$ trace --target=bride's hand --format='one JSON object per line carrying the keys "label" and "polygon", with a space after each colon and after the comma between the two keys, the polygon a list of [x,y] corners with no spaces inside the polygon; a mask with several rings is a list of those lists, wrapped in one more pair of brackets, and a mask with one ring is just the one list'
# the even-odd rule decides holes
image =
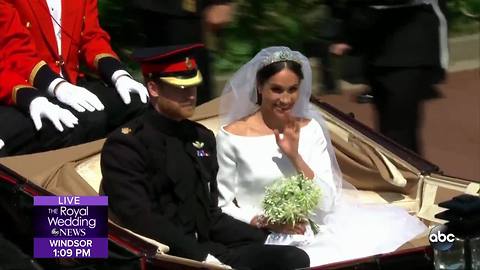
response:
{"label": "bride's hand", "polygon": [[252,225],[257,227],[258,228],[263,228],[268,229],[271,231],[279,233],[292,234],[304,234],[306,230],[306,225],[309,223],[303,222],[299,222],[294,225],[290,224],[286,224],[272,223],[268,222],[267,218],[262,215],[258,215],[254,217],[253,217],[250,223]]}
{"label": "bride's hand", "polygon": [[280,133],[276,128],[274,131],[276,142],[279,147],[291,160],[295,160],[299,155],[298,151],[299,139],[300,126],[299,122],[294,119],[291,115],[289,115],[283,131],[283,138],[280,138]]}
{"label": "bride's hand", "polygon": [[313,171],[306,162],[302,158],[298,151],[299,143],[300,123],[294,119],[295,118],[290,115],[287,116],[287,121],[284,128],[283,134],[283,138],[281,138],[278,130],[274,129],[275,138],[277,144],[281,150],[290,160],[298,172],[303,174],[307,179],[313,179],[315,175]]}
{"label": "bride's hand", "polygon": [[270,223],[266,225],[266,228],[274,232],[280,233],[291,234],[298,234],[302,235],[305,233],[306,229],[306,223],[296,223],[295,225],[289,224],[270,224]]}

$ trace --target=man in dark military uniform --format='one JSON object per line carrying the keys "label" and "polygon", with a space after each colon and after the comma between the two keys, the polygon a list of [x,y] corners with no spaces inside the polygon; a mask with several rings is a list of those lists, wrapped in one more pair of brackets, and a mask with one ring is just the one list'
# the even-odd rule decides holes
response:
{"label": "man in dark military uniform", "polygon": [[445,71],[448,67],[447,22],[443,12],[446,7],[446,0],[345,0],[335,2],[337,4],[345,3],[343,15],[344,22],[344,34],[332,50],[337,54],[341,54],[350,49],[359,49],[365,53],[367,64],[367,78],[372,90],[374,101],[378,114],[378,125],[380,132],[402,145],[416,152],[421,153],[418,133],[422,120],[422,101],[439,96],[434,85],[444,80]]}
{"label": "man in dark military uniform", "polygon": [[202,48],[201,44],[194,45],[144,49],[134,54],[134,58],[140,61],[151,100],[151,107],[143,116],[120,128],[108,138],[102,151],[101,165],[103,177],[102,189],[109,198],[110,208],[118,218],[121,224],[134,231],[168,245],[171,254],[201,261],[218,261],[236,268],[247,269],[291,269],[309,266],[308,255],[298,248],[291,246],[269,246],[263,244],[266,238],[266,232],[239,221],[221,212],[218,206],[218,192],[216,178],[218,167],[216,156],[216,146],[214,134],[204,126],[186,119],[193,114],[195,108],[197,85],[202,82],[201,74],[197,69],[196,61],[191,56],[195,50]]}

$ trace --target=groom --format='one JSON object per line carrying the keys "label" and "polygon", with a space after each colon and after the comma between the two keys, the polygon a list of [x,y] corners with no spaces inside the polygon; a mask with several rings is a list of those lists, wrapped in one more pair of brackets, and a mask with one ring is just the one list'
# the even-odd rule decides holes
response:
{"label": "groom", "polygon": [[169,245],[171,254],[200,261],[219,262],[241,269],[291,269],[309,267],[309,256],[300,249],[290,246],[271,246],[263,244],[266,238],[266,232],[242,222],[222,213],[218,206],[218,192],[216,178],[218,167],[216,156],[216,146],[214,134],[204,126],[186,119],[192,116],[195,108],[197,87],[202,81],[201,73],[197,69],[197,62],[192,56],[196,50],[202,48],[201,44],[152,48],[137,51],[134,56],[140,63],[150,97],[151,107],[143,116],[120,128],[108,138],[102,151],[101,165],[103,177],[102,187],[109,200],[110,207],[118,218],[121,224],[136,232]]}

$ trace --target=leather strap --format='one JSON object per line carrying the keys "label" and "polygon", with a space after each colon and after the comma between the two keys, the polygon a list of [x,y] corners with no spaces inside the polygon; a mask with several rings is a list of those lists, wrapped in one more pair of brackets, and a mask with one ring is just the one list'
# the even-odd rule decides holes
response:
{"label": "leather strap", "polygon": [[389,161],[387,157],[386,157],[377,150],[369,145],[365,143],[355,136],[349,135],[349,142],[357,147],[366,155],[367,155],[378,170],[382,178],[387,182],[393,185],[400,187],[405,187],[407,182],[407,181],[395,165]]}

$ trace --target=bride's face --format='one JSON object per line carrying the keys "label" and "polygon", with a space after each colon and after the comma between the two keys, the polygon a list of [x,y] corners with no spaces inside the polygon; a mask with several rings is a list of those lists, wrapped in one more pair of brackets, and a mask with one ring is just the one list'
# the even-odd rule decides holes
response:
{"label": "bride's face", "polygon": [[260,86],[261,104],[261,111],[266,112],[270,115],[275,116],[280,119],[285,119],[290,113],[291,115],[294,106],[299,97],[299,90],[300,80],[298,76],[288,68],[285,68],[280,71],[269,78],[264,84]]}

